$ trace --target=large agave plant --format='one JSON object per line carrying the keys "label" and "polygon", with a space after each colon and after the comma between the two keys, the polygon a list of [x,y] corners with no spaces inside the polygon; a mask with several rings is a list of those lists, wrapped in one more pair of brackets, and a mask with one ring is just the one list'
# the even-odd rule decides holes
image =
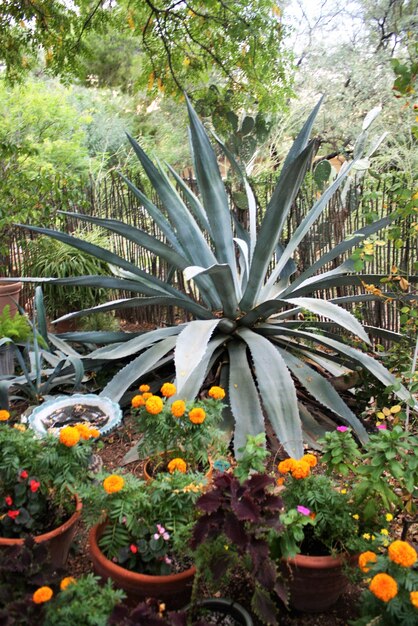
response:
{"label": "large agave plant", "polygon": [[[387,218],[363,228],[325,254],[307,270],[291,281],[297,267],[292,258],[299,244],[347,176],[352,164],[343,171],[316,202],[285,247],[281,243],[286,218],[311,162],[315,147],[309,136],[319,105],[315,107],[295,141],[284,163],[274,192],[258,229],[256,201],[244,174],[239,172],[248,200],[249,228],[245,229],[232,219],[227,194],[219,172],[215,152],[202,124],[188,102],[191,147],[200,197],[196,196],[170,167],[171,180],[159,163],[154,164],[132,137],[128,139],[165,208],[160,209],[130,182],[126,183],[164,235],[161,241],[141,230],[117,220],[70,214],[76,218],[103,227],[149,250],[194,283],[199,295],[197,299],[111,252],[61,232],[38,227],[27,227],[86,251],[110,263],[114,276],[89,276],[55,281],[61,284],[117,289],[134,292],[135,297],[111,302],[65,316],[73,317],[96,311],[158,304],[180,308],[193,316],[193,321],[140,334],[95,349],[87,356],[89,363],[132,358],[106,386],[101,394],[118,401],[128,388],[151,371],[173,361],[179,397],[191,398],[197,395],[209,371],[218,363],[222,383],[227,386],[230,410],[235,421],[235,449],[243,447],[247,434],[255,435],[264,430],[266,417],[289,454],[298,458],[303,452],[303,436],[311,437],[316,431],[315,419],[298,399],[295,380],[325,407],[333,411],[341,421],[353,427],[360,439],[365,440],[367,436],[362,424],[319,370],[338,375],[350,368],[366,368],[385,385],[395,385],[395,378],[371,356],[342,342],[333,330],[337,326],[369,344],[366,329],[341,305],[347,298],[325,301],[314,296],[318,289],[358,283],[349,261],[330,271],[323,271],[324,266],[390,222]],[[297,314],[302,308],[330,322],[298,321]],[[397,392],[400,398],[409,399],[408,391],[400,386]],[[379,276],[361,276],[363,280],[378,282]]]}

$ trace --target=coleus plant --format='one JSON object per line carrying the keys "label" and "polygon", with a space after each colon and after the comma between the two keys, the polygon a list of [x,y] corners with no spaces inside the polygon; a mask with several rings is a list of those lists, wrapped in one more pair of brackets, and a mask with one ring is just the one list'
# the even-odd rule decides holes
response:
{"label": "coleus plant", "polygon": [[211,489],[200,497],[196,506],[202,513],[195,524],[191,544],[196,551],[196,564],[202,563],[202,573],[208,571],[213,580],[218,581],[225,576],[239,563],[246,565],[254,583],[254,591],[251,604],[253,610],[265,623],[273,626],[277,623],[274,595],[283,596],[283,588],[279,581],[275,562],[270,557],[270,539],[283,529],[279,516],[283,508],[283,500],[272,492],[276,481],[265,473],[253,473],[242,482],[231,473],[223,473],[215,476]]}
{"label": "coleus plant", "polygon": [[[246,434],[256,435],[264,430],[266,418],[287,452],[297,459],[303,454],[303,439],[311,442],[324,431],[304,403],[299,402],[294,379],[341,421],[351,426],[362,441],[368,439],[364,427],[327,379],[327,375],[343,375],[348,369],[366,368],[385,386],[394,386],[400,399],[410,400],[410,395],[386,368],[370,355],[343,342],[335,333],[336,327],[370,345],[368,332],[394,339],[399,335],[364,326],[340,305],[379,297],[372,294],[335,298],[329,301],[316,297],[317,290],[367,283],[377,284],[383,276],[353,274],[353,263],[349,260],[328,271],[329,264],[391,222],[389,217],[363,227],[325,253],[310,267],[292,279],[297,269],[293,256],[332,196],[346,180],[354,162],[348,164],[322,193],[285,246],[283,242],[287,218],[316,150],[316,142],[308,139],[321,102],[315,107],[303,126],[283,164],[274,192],[262,216],[248,181],[227,149],[222,146],[246,189],[249,221],[248,230],[232,218],[226,189],[218,168],[216,153],[200,120],[188,101],[191,150],[200,197],[196,196],[170,166],[170,178],[159,162],[155,165],[131,136],[130,142],[161,202],[161,209],[125,178],[129,188],[161,233],[158,237],[118,220],[67,212],[74,219],[92,223],[148,250],[171,268],[165,281],[114,253],[60,231],[29,226],[32,231],[45,234],[85,251],[108,263],[114,275],[50,279],[28,277],[23,280],[114,289],[133,293],[133,297],[116,300],[90,308],[72,312],[60,319],[72,318],[93,312],[152,305],[166,306],[184,310],[191,321],[134,335],[89,333],[73,334],[73,339],[90,345],[93,341],[102,345],[83,357],[85,369],[93,369],[114,362],[123,364],[101,393],[117,402],[133,384],[170,362],[174,364],[178,398],[189,399],[196,397],[210,371],[218,371],[221,385],[228,388],[228,401],[235,423],[234,444],[236,452],[245,444]],[[371,119],[368,115],[354,152],[355,160],[360,157]],[[187,294],[177,285],[176,278],[181,272],[192,285]],[[312,312],[314,320],[299,321],[296,314],[302,309]]]}

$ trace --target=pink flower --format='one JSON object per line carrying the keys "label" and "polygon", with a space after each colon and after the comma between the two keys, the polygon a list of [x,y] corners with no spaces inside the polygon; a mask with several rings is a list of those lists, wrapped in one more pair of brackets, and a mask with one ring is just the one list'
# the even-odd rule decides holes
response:
{"label": "pink flower", "polygon": [[12,496],[6,496],[5,498],[5,502],[8,507],[12,506],[13,502],[12,498],[10,497]]}
{"label": "pink flower", "polygon": [[36,493],[40,486],[40,482],[37,481],[33,479],[29,482],[30,489],[32,493]]}
{"label": "pink flower", "polygon": [[131,544],[130,547],[130,551],[134,554],[136,554],[138,551],[138,549],[136,545],[135,544]]}
{"label": "pink flower", "polygon": [[169,533],[166,532],[162,535],[164,540],[167,541],[171,538],[170,537]]}
{"label": "pink flower", "polygon": [[381,430],[385,430],[387,429],[387,425],[385,424],[379,424],[375,427],[377,427],[377,429]]}
{"label": "pink flower", "polygon": [[157,533],[156,532],[153,536],[154,539],[157,540],[160,538],[160,535]]}
{"label": "pink flower", "polygon": [[346,432],[348,429],[348,427],[346,426],[338,426],[336,430],[340,432]]}
{"label": "pink flower", "polygon": [[7,514],[10,518],[14,520],[19,516],[20,512],[19,510],[9,510],[7,513]]}
{"label": "pink flower", "polygon": [[297,507],[297,511],[301,514],[307,516],[309,516],[311,512],[310,509],[301,505],[298,505]]}
{"label": "pink flower", "polygon": [[165,554],[164,559],[165,563],[169,565],[170,564],[172,563],[172,560],[166,555]]}

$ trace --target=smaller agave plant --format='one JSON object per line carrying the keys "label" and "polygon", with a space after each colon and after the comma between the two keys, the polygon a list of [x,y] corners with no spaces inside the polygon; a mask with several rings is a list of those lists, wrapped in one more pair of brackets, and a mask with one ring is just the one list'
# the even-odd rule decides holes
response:
{"label": "smaller agave plant", "polygon": [[[221,386],[228,388],[229,407],[235,422],[234,443],[236,451],[244,445],[248,434],[255,435],[264,431],[266,418],[287,452],[297,459],[303,454],[303,438],[312,441],[312,433],[323,434],[308,408],[298,400],[295,380],[343,422],[351,426],[363,442],[368,436],[361,423],[320,370],[338,374],[360,367],[368,370],[385,385],[395,385],[396,379],[373,357],[344,343],[334,331],[336,326],[370,344],[367,329],[341,305],[350,298],[336,298],[328,302],[315,296],[319,289],[361,284],[359,279],[377,284],[382,277],[369,275],[355,276],[350,260],[329,271],[324,271],[328,264],[389,223],[391,218],[385,218],[362,228],[321,257],[307,270],[294,277],[297,268],[293,257],[300,243],[351,171],[353,162],[343,169],[315,203],[287,243],[283,245],[285,222],[315,152],[315,141],[308,139],[321,102],[315,107],[302,128],[284,162],[273,194],[260,220],[255,197],[245,176],[231,155],[227,154],[241,179],[247,194],[249,226],[246,230],[232,218],[226,189],[219,172],[216,155],[202,123],[188,101],[191,153],[200,195],[195,195],[169,165],[171,178],[160,163],[154,164],[133,138],[129,140],[161,202],[160,209],[126,178],[125,182],[162,233],[160,239],[119,220],[69,213],[73,218],[102,227],[150,251],[171,266],[170,278],[164,281],[108,250],[55,230],[26,226],[32,230],[60,240],[108,262],[114,276],[89,276],[51,280],[59,284],[124,290],[135,295],[63,316],[69,318],[98,311],[158,304],[184,310],[194,320],[140,334],[108,337],[111,342],[83,357],[86,368],[119,360],[130,360],[105,387],[101,394],[117,401],[136,381],[172,361],[179,398],[192,399],[197,395],[210,371],[219,371]],[[195,291],[186,293],[178,288],[176,277],[180,272],[194,284]],[[302,308],[330,321],[298,321],[297,314]],[[360,157],[360,146],[364,144],[369,118],[357,143],[355,159]],[[397,395],[404,400],[411,398],[406,389],[398,386]],[[42,282],[46,279],[27,278],[23,280]]]}

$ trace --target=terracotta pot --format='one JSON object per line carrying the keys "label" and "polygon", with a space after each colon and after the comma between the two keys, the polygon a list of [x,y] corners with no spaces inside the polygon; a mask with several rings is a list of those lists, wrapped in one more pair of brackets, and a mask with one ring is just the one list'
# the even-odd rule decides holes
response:
{"label": "terracotta pot", "polygon": [[10,314],[13,316],[18,310],[16,303],[19,299],[19,295],[23,285],[22,282],[13,282],[9,283],[0,284],[0,314],[8,303],[10,306]]}
{"label": "terracotta pot", "polygon": [[94,571],[104,579],[111,579],[116,587],[125,591],[127,595],[127,601],[131,606],[146,598],[151,597],[164,601],[169,608],[179,608],[190,600],[191,589],[196,570],[194,566],[182,572],[163,576],[143,574],[126,569],[106,558],[98,546],[98,542],[103,531],[104,523],[92,527],[89,534],[89,549]]}
{"label": "terracotta pot", "polygon": [[345,590],[348,584],[348,580],[344,572],[345,567],[353,563],[356,557],[343,557],[335,558],[331,556],[311,556],[299,554],[292,558],[282,559],[280,568],[285,580],[290,596],[289,601],[291,606],[298,610],[308,612],[320,612],[326,610],[337,602],[340,596]]}
{"label": "terracotta pot", "polygon": [[[77,526],[81,514],[82,504],[81,500],[75,495],[76,503],[75,511],[69,519],[65,521],[62,525],[44,534],[35,536],[34,539],[36,543],[42,543],[47,545],[49,552],[52,564],[56,569],[64,566],[67,560],[69,551]],[[4,538],[0,537],[0,549],[24,544],[24,538]]]}
{"label": "terracotta pot", "polygon": [[[154,476],[150,466],[151,466],[152,460],[151,458],[147,458],[144,463],[143,472],[144,479],[147,481],[153,480]],[[208,459],[209,463],[209,470],[204,474],[208,484],[211,482],[213,473],[213,462],[210,456]],[[162,452],[159,456],[163,456]]]}

